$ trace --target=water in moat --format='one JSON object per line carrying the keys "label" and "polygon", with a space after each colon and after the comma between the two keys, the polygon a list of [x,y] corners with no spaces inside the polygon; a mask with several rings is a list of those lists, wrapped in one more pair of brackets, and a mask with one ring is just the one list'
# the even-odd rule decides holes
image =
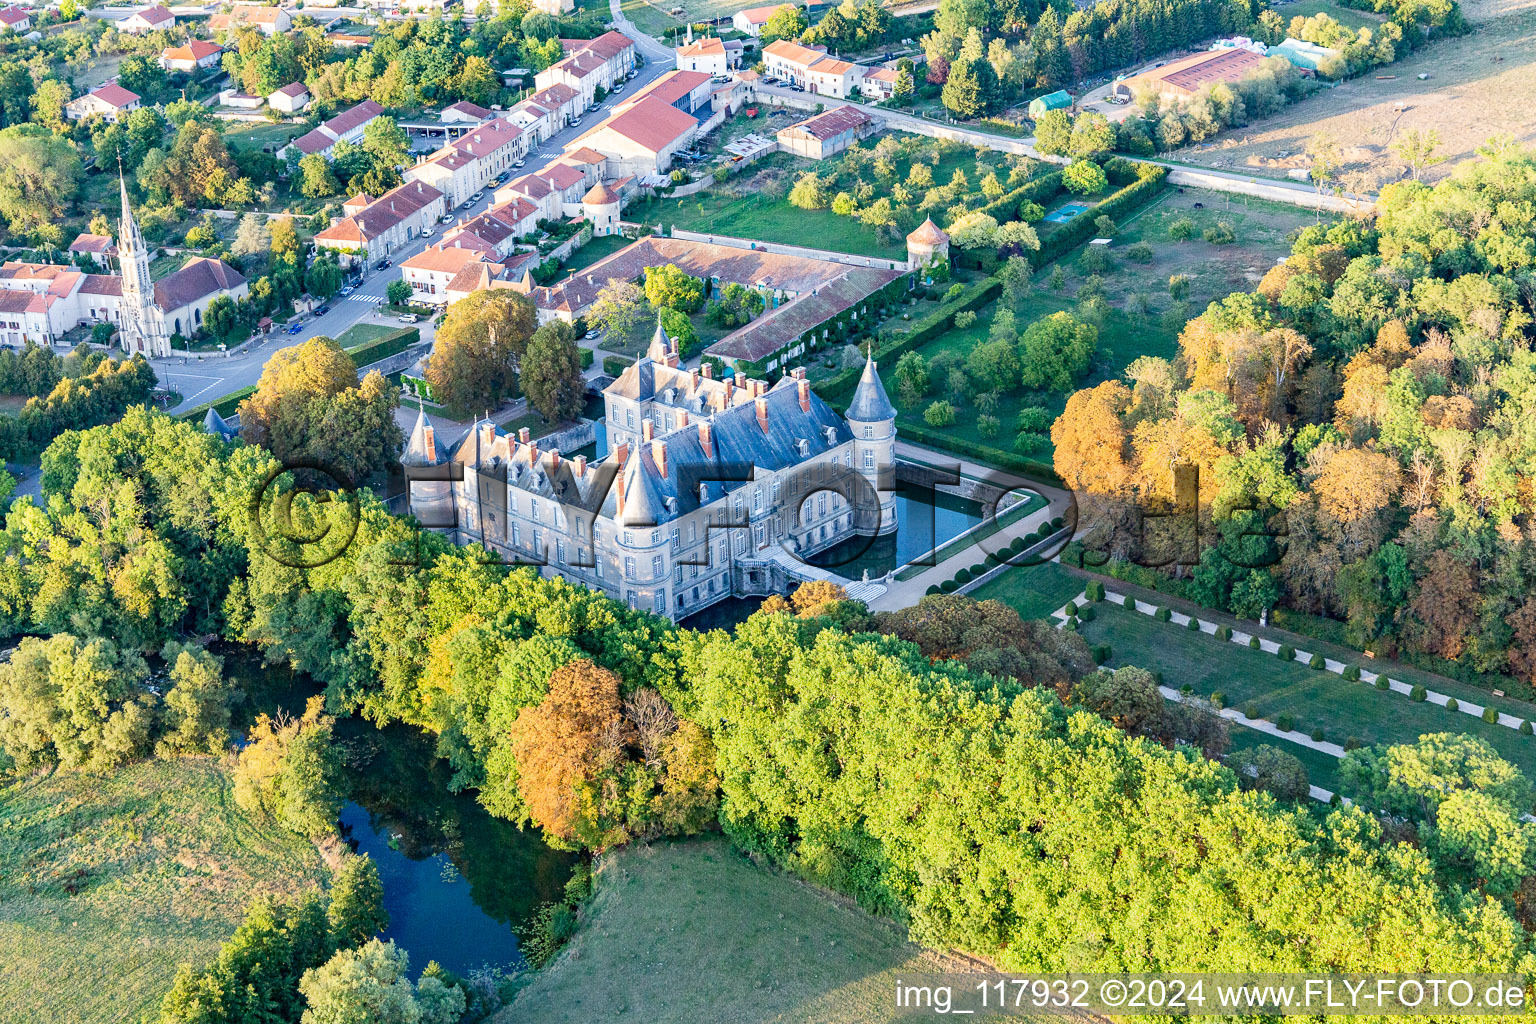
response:
{"label": "water in moat", "polygon": [[451,767],[433,754],[433,738],[403,724],[379,730],[359,720],[343,720],[336,729],[347,749],[351,799],[340,814],[342,836],[360,853],[367,853],[378,867],[391,924],[382,936],[408,951],[415,971],[433,960],[459,974],[487,967],[504,967],[520,962],[514,926],[524,923],[542,903],[560,898],[576,858],[546,846],[537,828],[521,829],[486,812],[470,793],[450,793]]}
{"label": "water in moat", "polygon": [[981,503],[938,491],[898,490],[895,499],[898,526],[896,532],[880,537],[854,537],[809,557],[809,562],[850,580],[861,580],[866,570],[870,579],[874,580],[923,556],[981,522],[983,511]]}

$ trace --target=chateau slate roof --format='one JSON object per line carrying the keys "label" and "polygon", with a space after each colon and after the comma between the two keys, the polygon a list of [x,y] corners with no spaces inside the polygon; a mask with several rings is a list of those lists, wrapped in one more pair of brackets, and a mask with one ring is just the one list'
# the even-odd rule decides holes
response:
{"label": "chateau slate roof", "polygon": [[846,414],[848,419],[859,422],[877,422],[894,419],[897,414],[884,389],[872,357],[867,360],[862,375]]}

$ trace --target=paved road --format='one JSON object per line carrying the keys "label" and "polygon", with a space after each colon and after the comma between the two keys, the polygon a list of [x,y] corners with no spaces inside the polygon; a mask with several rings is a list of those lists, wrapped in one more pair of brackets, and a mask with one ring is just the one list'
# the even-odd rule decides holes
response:
{"label": "paved road", "polygon": [[[369,267],[362,283],[351,296],[334,296],[328,313],[321,318],[301,317],[299,335],[276,334],[241,354],[227,357],[216,353],[151,360],[164,386],[183,394],[183,402],[171,411],[178,412],[211,401],[257,383],[263,366],[273,353],[320,335],[337,337],[356,322],[395,324],[393,316],[376,316],[374,308],[383,302],[388,283],[401,278],[400,264],[440,239],[448,225],[441,225],[433,238],[419,238],[389,254],[394,265],[380,272]],[[581,127],[569,126],[530,151],[527,172],[560,157],[566,145],[593,127],[617,103],[674,67],[675,52],[643,34],[619,14],[617,0],[613,0],[615,28],[634,39],[646,62],[622,93],[604,100],[603,111],[584,115]],[[451,213],[462,220],[487,210],[494,200],[489,189],[479,203]],[[423,339],[431,339],[431,323],[423,322]]]}

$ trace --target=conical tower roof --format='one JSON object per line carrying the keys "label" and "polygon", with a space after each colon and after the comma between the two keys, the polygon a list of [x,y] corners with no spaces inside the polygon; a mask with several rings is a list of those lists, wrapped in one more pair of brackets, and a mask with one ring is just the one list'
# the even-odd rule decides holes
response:
{"label": "conical tower roof", "polygon": [[867,359],[861,378],[846,413],[846,418],[851,421],[870,423],[892,420],[896,417],[896,411],[889,399],[881,381],[871,354]]}
{"label": "conical tower roof", "polygon": [[204,432],[226,439],[231,438],[237,431],[211,406],[207,411],[203,423]]}
{"label": "conical tower roof", "polygon": [[949,236],[933,222],[931,218],[928,218],[906,238],[909,243],[917,243],[927,245],[937,245],[949,242]]}
{"label": "conical tower roof", "polygon": [[441,464],[447,461],[447,454],[442,444],[438,443],[433,426],[423,410],[419,406],[418,417],[409,438],[400,462],[408,466],[432,466]]}
{"label": "conical tower roof", "polygon": [[663,325],[660,312],[658,312],[655,331],[647,352],[647,357],[654,361],[661,362],[665,361],[673,346],[672,342]]}
{"label": "conical tower roof", "polygon": [[583,198],[583,204],[598,206],[615,204],[620,201],[618,196],[603,182],[598,182]]}
{"label": "conical tower roof", "polygon": [[624,471],[624,507],[618,518],[619,525],[629,527],[645,527],[659,524],[669,517],[663,496],[657,483],[645,466],[643,457],[631,457]]}

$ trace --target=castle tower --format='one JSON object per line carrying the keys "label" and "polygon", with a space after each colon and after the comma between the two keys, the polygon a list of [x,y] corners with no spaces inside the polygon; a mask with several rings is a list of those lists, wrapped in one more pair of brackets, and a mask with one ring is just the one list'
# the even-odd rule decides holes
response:
{"label": "castle tower", "polygon": [[886,393],[871,355],[867,359],[861,378],[845,414],[855,440],[855,469],[866,478],[880,497],[880,535],[894,531],[898,526],[894,498],[894,453],[896,412]]}
{"label": "castle tower", "polygon": [[435,429],[421,408],[400,460],[407,478],[409,510],[424,527],[449,528],[458,525],[447,448],[436,436]]}
{"label": "castle tower", "polygon": [[121,211],[118,241],[120,270],[122,286],[121,321],[122,347],[129,354],[141,353],[149,357],[163,357],[171,354],[170,340],[155,304],[153,281],[149,270],[150,256],[144,238],[132,214],[125,182],[120,169]]}

